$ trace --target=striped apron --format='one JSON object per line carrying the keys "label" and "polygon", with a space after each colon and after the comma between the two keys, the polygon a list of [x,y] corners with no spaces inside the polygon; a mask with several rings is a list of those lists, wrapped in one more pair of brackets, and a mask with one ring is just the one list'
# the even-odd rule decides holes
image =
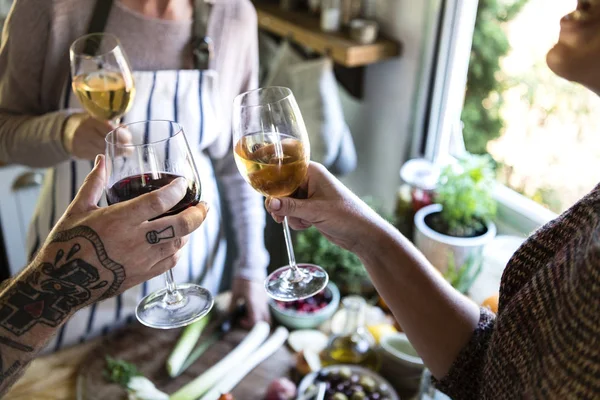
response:
{"label": "striped apron", "polygon": [[[135,71],[134,76],[136,91],[133,105],[123,119],[123,123],[154,119],[173,120],[182,125],[191,148],[202,183],[203,199],[209,203],[212,209],[201,227],[191,236],[188,244],[183,250],[182,256],[173,271],[176,282],[197,282],[216,294],[219,288],[224,269],[226,253],[225,235],[222,230],[219,192],[211,160],[208,154],[208,147],[216,141],[221,132],[214,106],[217,100],[216,86],[217,72],[210,70],[164,70],[155,72],[147,71]],[[127,291],[120,295],[81,310],[68,320],[45,350],[51,352],[72,344],[83,342],[134,320],[136,304],[147,294],[164,287],[164,278],[160,276]],[[47,171],[35,214],[29,230],[28,245],[29,255],[33,256],[72,200],[93,166],[93,162],[86,160],[70,160],[53,167]],[[65,108],[82,108],[68,82],[62,102]],[[106,206],[104,197],[99,205]],[[153,141],[150,133],[149,141]]]}

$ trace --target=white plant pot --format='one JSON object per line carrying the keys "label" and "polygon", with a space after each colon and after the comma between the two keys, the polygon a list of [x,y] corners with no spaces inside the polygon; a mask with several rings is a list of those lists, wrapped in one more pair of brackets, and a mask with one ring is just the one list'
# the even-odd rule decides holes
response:
{"label": "white plant pot", "polygon": [[449,260],[452,254],[454,258],[454,265],[458,267],[462,266],[467,260],[470,254],[482,251],[484,246],[496,237],[496,227],[494,223],[490,222],[487,226],[487,230],[484,235],[468,238],[464,238],[445,235],[438,232],[429,227],[424,221],[427,216],[441,211],[443,207],[439,204],[433,204],[423,208],[416,213],[414,219],[415,226],[414,235],[414,241],[415,245],[438,270],[444,274],[447,270]]}

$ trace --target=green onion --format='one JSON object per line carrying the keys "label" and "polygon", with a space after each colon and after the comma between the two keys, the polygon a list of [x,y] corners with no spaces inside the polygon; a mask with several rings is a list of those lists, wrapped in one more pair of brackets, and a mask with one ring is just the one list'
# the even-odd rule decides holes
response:
{"label": "green onion", "polygon": [[234,369],[239,367],[249,355],[253,353],[265,340],[269,334],[270,328],[268,323],[262,321],[257,323],[240,344],[219,362],[207,370],[201,375],[183,387],[171,396],[169,400],[195,400],[202,396],[209,390],[222,378],[223,378]]}
{"label": "green onion", "polygon": [[170,377],[176,377],[184,363],[194,348],[201,334],[210,320],[211,315],[210,312],[207,316],[187,326],[183,331],[178,341],[166,362],[166,368]]}

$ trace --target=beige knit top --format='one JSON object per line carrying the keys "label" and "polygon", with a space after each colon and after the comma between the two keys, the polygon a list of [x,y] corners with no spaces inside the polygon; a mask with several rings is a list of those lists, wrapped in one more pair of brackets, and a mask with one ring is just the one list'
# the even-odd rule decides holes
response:
{"label": "beige knit top", "polygon": [[[60,102],[70,70],[69,47],[74,40],[86,33],[96,0],[16,0],[5,24],[0,52],[0,162],[39,167],[51,167],[70,158],[63,146],[61,138],[64,121],[75,110],[60,110]],[[215,0],[208,26],[208,35],[213,40],[215,51],[211,67],[219,73],[219,86],[222,116],[227,119],[231,117],[232,103],[235,96],[258,86],[258,36],[256,12],[249,0]],[[191,46],[192,21],[174,21],[151,19],[125,7],[116,0],[112,9],[105,30],[119,37],[134,70],[193,69]],[[235,221],[241,275],[250,279],[262,279],[268,259],[263,240],[264,212],[261,198],[243,180],[236,169],[231,148],[231,135],[224,134],[209,150],[216,160],[216,173],[226,189],[224,193]],[[228,119],[221,126],[231,126]]]}

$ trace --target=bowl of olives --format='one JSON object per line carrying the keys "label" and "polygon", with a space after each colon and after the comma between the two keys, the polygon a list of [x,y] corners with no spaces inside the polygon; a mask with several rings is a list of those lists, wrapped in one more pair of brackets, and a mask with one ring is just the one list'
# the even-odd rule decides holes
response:
{"label": "bowl of olives", "polygon": [[321,369],[306,376],[301,382],[298,388],[298,393],[301,394],[313,391],[321,383],[325,383],[327,389],[324,400],[399,400],[398,395],[386,380],[376,373],[370,370],[359,366],[349,365],[332,365]]}

